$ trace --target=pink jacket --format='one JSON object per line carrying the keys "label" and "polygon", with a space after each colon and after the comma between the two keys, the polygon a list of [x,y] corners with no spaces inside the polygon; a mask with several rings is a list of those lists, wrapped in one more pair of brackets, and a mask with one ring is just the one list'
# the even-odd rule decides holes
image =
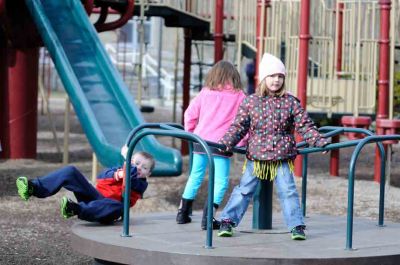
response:
{"label": "pink jacket", "polygon": [[[201,91],[191,102],[184,114],[184,126],[186,131],[194,133],[205,140],[216,142],[221,139],[227,131],[234,119],[241,103],[246,96],[243,91],[234,91],[231,85],[227,85],[221,90],[211,90],[206,87],[204,87]],[[241,141],[237,146],[245,146],[245,142]]]}

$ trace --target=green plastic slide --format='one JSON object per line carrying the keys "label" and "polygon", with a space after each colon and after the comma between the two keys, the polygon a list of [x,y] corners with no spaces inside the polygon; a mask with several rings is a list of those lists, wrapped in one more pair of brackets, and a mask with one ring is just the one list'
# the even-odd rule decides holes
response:
{"label": "green plastic slide", "polygon": [[[142,115],[132,100],[132,96],[129,92],[120,75],[113,65],[79,0],[26,0],[27,5],[45,45],[51,56],[61,79],[68,94],[85,133],[93,149],[102,165],[106,167],[120,165],[123,161],[120,150],[132,129],[137,126],[144,123]],[[176,150],[162,145],[152,136],[147,136],[141,140],[136,149],[147,151],[153,155],[157,161],[154,175],[165,176],[175,176],[181,174],[182,166],[181,154]]]}

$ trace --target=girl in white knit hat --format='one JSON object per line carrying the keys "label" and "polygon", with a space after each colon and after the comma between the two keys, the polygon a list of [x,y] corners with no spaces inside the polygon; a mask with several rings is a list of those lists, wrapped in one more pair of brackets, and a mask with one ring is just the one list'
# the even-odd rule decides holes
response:
{"label": "girl in white knit hat", "polygon": [[259,84],[256,93],[245,98],[241,105],[234,121],[224,136],[220,139],[219,143],[225,145],[225,151],[229,151],[248,133],[248,140],[243,175],[239,184],[234,189],[227,204],[221,214],[221,225],[218,236],[229,237],[233,235],[233,228],[239,224],[253,196],[259,181],[274,181],[281,206],[284,219],[293,240],[305,240],[306,236],[304,232],[305,226],[293,175],[293,162],[297,153],[294,131],[303,136],[304,140],[311,146],[323,147],[328,143],[327,139],[322,138],[316,127],[305,110],[301,106],[299,100],[291,94],[286,93],[285,86],[286,69],[281,60],[271,54],[265,53],[259,65]]}

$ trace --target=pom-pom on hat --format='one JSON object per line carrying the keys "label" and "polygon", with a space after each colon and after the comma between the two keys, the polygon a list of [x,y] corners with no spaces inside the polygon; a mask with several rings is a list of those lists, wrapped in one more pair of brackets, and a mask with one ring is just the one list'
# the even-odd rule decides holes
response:
{"label": "pom-pom on hat", "polygon": [[275,74],[281,74],[286,75],[286,70],[284,65],[282,61],[278,58],[273,55],[268,53],[264,53],[261,61],[259,65],[259,81],[261,81],[266,77]]}

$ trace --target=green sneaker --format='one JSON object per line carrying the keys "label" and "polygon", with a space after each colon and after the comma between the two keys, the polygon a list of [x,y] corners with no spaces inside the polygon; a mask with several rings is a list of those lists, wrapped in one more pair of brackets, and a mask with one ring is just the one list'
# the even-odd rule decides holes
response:
{"label": "green sneaker", "polygon": [[232,237],[233,233],[233,222],[229,220],[222,220],[220,224],[220,227],[218,232],[218,236],[221,237]]}
{"label": "green sneaker", "polygon": [[64,196],[61,200],[60,203],[60,208],[61,216],[65,219],[67,219],[75,215],[76,215],[71,206],[75,203],[70,199]]}
{"label": "green sneaker", "polygon": [[33,186],[31,185],[30,184],[27,178],[28,177],[22,176],[20,177],[18,177],[16,181],[16,185],[17,187],[18,193],[22,200],[27,201],[29,198],[33,193]]}
{"label": "green sneaker", "polygon": [[305,230],[305,226],[304,225],[300,225],[298,226],[297,226],[291,230],[291,238],[294,240],[306,240],[306,236],[304,230]]}

